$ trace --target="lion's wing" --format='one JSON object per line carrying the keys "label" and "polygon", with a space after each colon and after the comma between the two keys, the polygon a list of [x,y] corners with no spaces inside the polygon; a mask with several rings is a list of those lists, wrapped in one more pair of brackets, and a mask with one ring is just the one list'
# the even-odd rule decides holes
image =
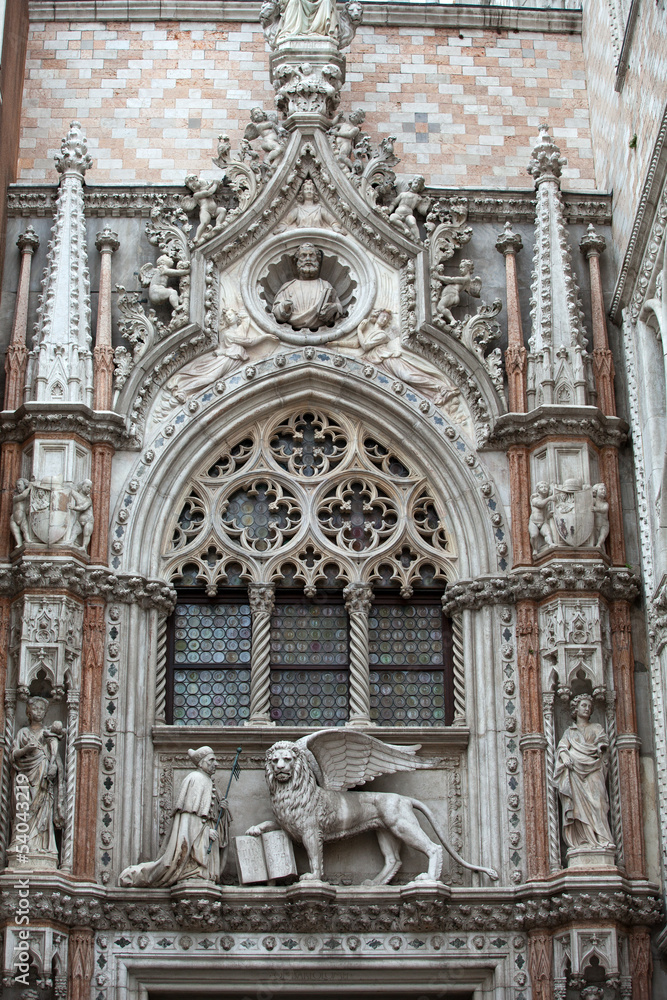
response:
{"label": "lion's wing", "polygon": [[316,732],[297,741],[298,747],[311,752],[319,767],[324,787],[333,790],[345,790],[365,783],[382,774],[436,767],[439,763],[438,759],[420,758],[415,755],[422,745],[400,746],[385,743],[364,733],[347,730],[330,729]]}

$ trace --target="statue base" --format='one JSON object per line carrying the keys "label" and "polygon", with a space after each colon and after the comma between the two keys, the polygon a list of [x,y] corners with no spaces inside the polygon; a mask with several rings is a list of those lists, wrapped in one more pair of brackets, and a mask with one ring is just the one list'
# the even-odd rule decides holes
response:
{"label": "statue base", "polygon": [[568,868],[616,868],[615,849],[591,848],[569,848],[566,855]]}
{"label": "statue base", "polygon": [[45,851],[33,851],[28,854],[21,853],[15,850],[8,849],[6,858],[8,870],[25,873],[35,871],[57,870],[59,862],[57,853]]}

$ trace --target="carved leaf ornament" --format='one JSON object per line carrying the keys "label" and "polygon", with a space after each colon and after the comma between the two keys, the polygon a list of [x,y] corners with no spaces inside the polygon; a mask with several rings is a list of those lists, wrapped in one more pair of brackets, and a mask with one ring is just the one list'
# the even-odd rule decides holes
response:
{"label": "carved leaf ornament", "polygon": [[168,526],[163,554],[168,575],[177,585],[203,587],[214,596],[218,586],[238,586],[251,582],[303,587],[311,597],[319,585],[328,588],[358,582],[398,588],[408,597],[414,585],[441,587],[454,574],[455,548],[445,526],[442,509],[435,493],[407,460],[396,454],[389,444],[370,436],[361,424],[317,410],[298,410],[255,424],[238,442],[230,445],[191,480]]}

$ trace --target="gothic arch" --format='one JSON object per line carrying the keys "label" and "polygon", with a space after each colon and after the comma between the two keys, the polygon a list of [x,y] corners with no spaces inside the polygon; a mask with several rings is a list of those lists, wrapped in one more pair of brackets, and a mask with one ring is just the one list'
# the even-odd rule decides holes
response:
{"label": "gothic arch", "polygon": [[275,368],[268,378],[245,377],[229,394],[208,400],[208,405],[189,417],[176,414],[172,423],[160,429],[127,478],[116,505],[110,538],[119,571],[157,578],[165,574],[161,552],[165,523],[173,516],[175,505],[182,502],[189,479],[209,461],[213,463],[224,448],[235,442],[245,427],[276,412],[308,407],[362,422],[368,432],[396,450],[399,457],[409,458],[417,474],[428,482],[445,509],[446,529],[455,541],[457,559],[448,565],[454,579],[496,572],[501,561],[507,565],[509,536],[496,488],[476,453],[457,428],[440,411],[413,392],[399,395],[387,384],[357,374],[339,371],[311,358],[288,369]]}

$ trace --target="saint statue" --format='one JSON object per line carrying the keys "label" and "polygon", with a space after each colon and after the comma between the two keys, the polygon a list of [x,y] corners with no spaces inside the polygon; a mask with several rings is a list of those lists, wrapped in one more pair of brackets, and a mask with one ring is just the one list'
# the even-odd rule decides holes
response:
{"label": "saint statue", "polygon": [[298,277],[284,283],[277,292],[272,307],[273,314],[278,323],[288,323],[295,329],[307,328],[315,330],[324,325],[331,324],[343,314],[342,306],[332,285],[326,280],[319,277],[323,253],[311,243],[303,243],[298,249],[293,257]]}
{"label": "saint statue", "polygon": [[554,779],[560,794],[563,812],[563,837],[568,848],[610,851],[615,848],[608,821],[609,801],[606,789],[608,738],[601,725],[589,722],[593,707],[592,697],[586,693],[572,699],[571,708],[575,723],[567,729],[557,747]]}
{"label": "saint statue", "polygon": [[336,0],[278,0],[282,19],[277,36],[278,41],[290,36],[320,36],[338,38],[339,28],[339,21]]}
{"label": "saint statue", "polygon": [[49,705],[47,698],[30,697],[25,705],[29,724],[19,730],[12,747],[12,760],[14,772],[14,825],[12,841],[7,851],[11,855],[21,856],[24,867],[57,867],[58,857],[55,830],[65,825],[65,786],[63,765],[58,750],[59,741],[64,738],[62,723],[56,721],[49,729],[42,725]]}
{"label": "saint statue", "polygon": [[217,882],[225,865],[230,815],[225,807],[221,824],[215,829],[220,806],[212,777],[216,769],[216,760],[213,750],[206,745],[196,750],[188,749],[188,755],[197,769],[188,773],[181,786],[173,814],[172,826],[159,858],[155,861],[128,867],[119,875],[120,886],[153,887],[167,887],[185,879],[197,878]]}

